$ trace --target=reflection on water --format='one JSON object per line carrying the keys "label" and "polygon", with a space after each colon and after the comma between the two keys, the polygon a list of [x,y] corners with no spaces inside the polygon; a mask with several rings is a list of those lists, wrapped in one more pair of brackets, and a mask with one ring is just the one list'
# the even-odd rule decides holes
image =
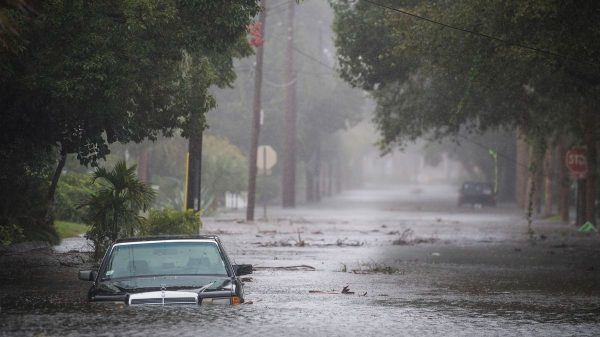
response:
{"label": "reflection on water", "polygon": [[542,322],[523,312],[506,310],[498,313],[473,312],[467,308],[453,307],[449,304],[443,305],[420,305],[392,300],[374,301],[368,298],[334,296],[316,296],[309,302],[293,296],[274,296],[252,304],[233,307],[227,306],[183,307],[128,307],[121,305],[86,305],[69,307],[54,311],[48,308],[26,313],[10,310],[1,313],[0,336],[39,336],[90,335],[111,336],[116,335],[139,336],[195,336],[200,335],[215,336],[234,335],[267,336],[297,335],[334,336],[369,336],[376,332],[380,335],[432,336],[444,334],[450,336],[515,335],[525,336],[564,335],[592,336],[596,334],[597,318],[573,315],[569,317],[583,320],[578,322],[569,322],[558,315],[554,321],[547,316]]}
{"label": "reflection on water", "polygon": [[[412,286],[405,287],[391,281],[395,276],[371,275],[357,275],[335,272],[277,272],[261,271],[253,275],[254,281],[246,284],[247,299],[254,303],[237,306],[128,307],[122,304],[104,303],[86,303],[75,291],[70,295],[62,292],[63,298],[51,297],[45,300],[39,294],[27,299],[28,295],[19,298],[17,302],[4,301],[0,318],[0,336],[64,336],[68,335],[131,336],[222,336],[226,335],[273,336],[369,336],[373,335],[436,336],[481,336],[485,335],[554,336],[595,336],[600,318],[598,309],[585,298],[553,298],[541,295],[532,299],[531,305],[519,299],[519,295],[502,294],[470,298],[448,291],[419,289]],[[349,277],[356,277],[351,287],[358,292],[353,295],[308,293],[311,288],[329,289],[332,284],[343,284]],[[358,296],[362,289],[369,289],[367,296]]]}

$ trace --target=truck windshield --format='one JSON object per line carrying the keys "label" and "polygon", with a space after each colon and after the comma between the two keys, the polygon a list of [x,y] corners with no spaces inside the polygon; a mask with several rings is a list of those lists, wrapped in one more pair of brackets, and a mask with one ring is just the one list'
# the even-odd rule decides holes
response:
{"label": "truck windshield", "polygon": [[114,246],[110,257],[101,277],[103,280],[147,276],[184,275],[204,275],[227,276],[225,264],[216,242],[202,241],[191,242],[187,241],[170,241],[166,242],[135,242],[118,244]]}

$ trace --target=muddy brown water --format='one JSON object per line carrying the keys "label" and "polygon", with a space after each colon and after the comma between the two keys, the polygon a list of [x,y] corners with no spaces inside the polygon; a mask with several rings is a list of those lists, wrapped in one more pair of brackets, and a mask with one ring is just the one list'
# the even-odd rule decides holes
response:
{"label": "muddy brown water", "polygon": [[[3,257],[0,296],[0,336],[198,336],[248,335],[253,336],[370,336],[374,335],[415,336],[598,336],[600,332],[600,243],[597,235],[581,235],[570,226],[550,221],[535,221],[535,240],[530,240],[522,214],[508,204],[495,208],[455,208],[454,188],[438,186],[413,188],[350,191],[317,207],[300,207],[294,210],[269,209],[269,220],[250,224],[238,222],[244,216],[241,211],[204,219],[204,232],[220,235],[230,256],[238,263],[251,263],[258,267],[245,284],[247,303],[239,306],[163,307],[128,307],[123,305],[87,303],[85,299],[88,284],[77,280],[76,270],[86,267],[64,253],[74,248],[86,249],[83,239],[68,240],[51,255],[46,252],[28,253],[31,258]],[[354,294],[341,294],[344,285]],[[394,245],[403,234],[402,245]]]}

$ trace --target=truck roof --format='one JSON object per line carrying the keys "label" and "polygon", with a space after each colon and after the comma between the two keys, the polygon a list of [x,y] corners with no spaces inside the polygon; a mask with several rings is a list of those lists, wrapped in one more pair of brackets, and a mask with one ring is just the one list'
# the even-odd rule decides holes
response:
{"label": "truck roof", "polygon": [[182,240],[195,239],[212,240],[219,241],[219,238],[215,235],[161,235],[159,236],[136,237],[128,238],[118,239],[114,242],[116,243],[139,242],[145,241],[170,240]]}

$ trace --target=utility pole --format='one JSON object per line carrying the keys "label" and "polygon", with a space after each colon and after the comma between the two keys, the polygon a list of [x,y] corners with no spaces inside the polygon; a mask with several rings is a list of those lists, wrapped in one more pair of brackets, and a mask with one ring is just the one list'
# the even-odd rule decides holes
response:
{"label": "utility pole", "polygon": [[296,123],[297,119],[296,112],[296,86],[295,82],[296,74],[294,68],[294,62],[293,51],[294,43],[293,39],[294,35],[294,13],[296,4],[296,0],[289,0],[288,13],[288,27],[287,31],[288,37],[286,52],[286,83],[289,83],[286,92],[285,138],[285,147],[283,159],[282,192],[282,205],[285,209],[295,207],[296,154],[296,138],[297,133],[296,128]]}
{"label": "utility pole", "polygon": [[190,133],[187,166],[187,175],[186,179],[187,185],[185,207],[188,211],[190,209],[196,212],[200,211],[201,207],[201,171],[202,153],[203,131],[198,122],[198,113],[192,113],[192,129]]}
{"label": "utility pole", "polygon": [[[319,131],[319,136],[317,141],[316,156],[315,177],[316,175],[315,198],[316,203],[321,201],[321,169],[322,159],[321,157],[323,136]],[[323,52],[322,39],[322,23],[323,22],[319,21],[319,38],[318,42],[319,47],[319,51],[317,55],[321,56]]]}
{"label": "utility pole", "polygon": [[253,114],[251,140],[249,155],[248,194],[246,216],[246,221],[253,221],[254,217],[256,188],[257,162],[257,153],[260,130],[262,75],[264,48],[264,37],[267,13],[266,0],[262,0],[262,10],[259,15],[259,24],[258,28],[254,27],[254,33],[262,31],[262,36],[255,36],[251,42],[257,48],[256,53],[256,63],[255,76],[254,93]]}

